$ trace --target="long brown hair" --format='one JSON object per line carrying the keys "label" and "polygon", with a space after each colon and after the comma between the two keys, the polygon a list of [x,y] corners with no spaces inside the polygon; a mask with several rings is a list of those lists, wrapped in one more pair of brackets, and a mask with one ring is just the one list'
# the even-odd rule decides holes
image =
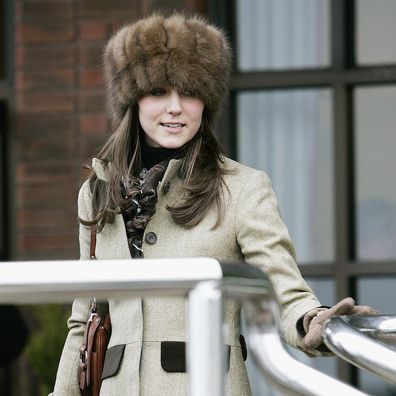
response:
{"label": "long brown hair", "polygon": [[[212,130],[211,116],[204,110],[200,129],[191,141],[186,144],[184,148],[180,174],[183,178],[184,199],[178,206],[166,207],[175,222],[188,228],[195,226],[204,218],[210,208],[214,205],[217,210],[217,219],[213,228],[219,227],[223,216],[223,204],[224,182],[223,177],[226,172],[221,166],[222,158],[221,148]],[[82,224],[88,226],[96,225],[101,232],[106,223],[113,222],[115,214],[119,214],[129,203],[122,195],[121,186],[123,180],[137,179],[142,168],[141,151],[141,146],[144,133],[140,125],[138,115],[138,105],[129,107],[121,122],[100,150],[97,157],[108,169],[108,181],[98,179],[93,170],[89,177],[89,183],[92,196],[92,208],[93,218],[89,220],[79,218]]]}

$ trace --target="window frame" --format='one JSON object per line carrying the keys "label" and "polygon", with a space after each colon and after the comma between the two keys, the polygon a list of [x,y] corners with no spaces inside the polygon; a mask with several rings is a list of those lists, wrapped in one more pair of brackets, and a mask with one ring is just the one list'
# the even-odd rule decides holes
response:
{"label": "window frame", "polygon": [[[396,84],[396,63],[364,66],[357,65],[355,61],[355,47],[356,1],[330,0],[330,65],[326,68],[318,68],[243,72],[237,71],[235,63],[230,88],[230,98],[221,123],[220,135],[227,141],[230,147],[228,154],[235,159],[237,146],[236,131],[237,119],[236,96],[239,91],[257,90],[261,91],[290,88],[327,88],[332,91],[333,109],[333,179],[334,205],[333,212],[335,217],[334,230],[334,239],[335,249],[333,262],[319,262],[304,264],[300,269],[304,277],[315,278],[333,278],[336,285],[336,297],[338,301],[347,296],[356,296],[356,286],[358,277],[396,275],[396,260],[384,262],[380,261],[367,263],[356,259],[355,219],[356,213],[354,140],[353,97],[354,87]],[[236,19],[235,15],[236,7],[235,0],[228,1],[220,0],[209,7],[209,14],[212,20],[224,28],[228,35],[234,50],[236,47]],[[353,366],[338,358],[337,373],[339,379],[357,386],[358,378],[358,370]]]}

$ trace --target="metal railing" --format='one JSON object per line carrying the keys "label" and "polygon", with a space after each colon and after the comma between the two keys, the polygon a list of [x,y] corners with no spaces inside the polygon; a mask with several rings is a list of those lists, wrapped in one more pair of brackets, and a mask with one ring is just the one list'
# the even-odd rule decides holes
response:
{"label": "metal railing", "polygon": [[272,384],[287,395],[332,396],[336,394],[348,396],[365,395],[359,391],[303,364],[291,357],[286,351],[281,342],[279,326],[279,310],[270,283],[263,273],[254,267],[244,264],[228,264],[222,265],[215,260],[207,258],[188,259],[134,260],[132,264],[130,260],[80,261],[8,262],[0,263],[0,303],[24,304],[28,303],[69,302],[78,297],[94,297],[101,299],[137,296],[168,295],[184,296],[188,298],[188,319],[187,367],[189,374],[189,393],[193,396],[220,396],[224,394],[224,362],[223,355],[224,343],[222,312],[224,298],[240,301],[246,307],[247,337],[250,353],[263,373]]}
{"label": "metal railing", "polygon": [[323,333],[324,341],[328,348],[339,356],[360,368],[365,369],[378,376],[390,383],[396,385],[396,315],[380,315],[376,316],[340,316],[329,319],[325,326]]}

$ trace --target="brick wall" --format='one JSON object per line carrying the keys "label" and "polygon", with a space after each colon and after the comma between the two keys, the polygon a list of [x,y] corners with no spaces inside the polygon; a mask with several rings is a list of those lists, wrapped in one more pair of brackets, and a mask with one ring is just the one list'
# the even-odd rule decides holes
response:
{"label": "brick wall", "polygon": [[65,259],[78,257],[77,219],[76,202],[78,189],[84,176],[82,167],[96,151],[105,138],[108,130],[107,120],[104,111],[104,94],[101,53],[105,42],[120,25],[154,10],[169,12],[176,10],[196,11],[205,13],[206,0],[145,0],[15,0],[15,112],[11,139],[13,151],[14,215],[11,219],[15,229],[12,248],[12,259]]}

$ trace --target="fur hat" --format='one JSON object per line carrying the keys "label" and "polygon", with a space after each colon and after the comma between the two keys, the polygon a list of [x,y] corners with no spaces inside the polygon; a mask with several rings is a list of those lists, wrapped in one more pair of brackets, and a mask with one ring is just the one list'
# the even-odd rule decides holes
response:
{"label": "fur hat", "polygon": [[131,104],[136,104],[140,98],[156,89],[170,85],[174,85],[182,92],[189,92],[201,98],[205,104],[205,109],[212,123],[227,93],[231,66],[231,50],[223,32],[199,17],[185,17],[179,13],[167,18],[157,14],[122,27],[109,41],[105,49],[104,55],[105,77],[107,85],[107,92],[110,114],[116,124],[119,124]]}

